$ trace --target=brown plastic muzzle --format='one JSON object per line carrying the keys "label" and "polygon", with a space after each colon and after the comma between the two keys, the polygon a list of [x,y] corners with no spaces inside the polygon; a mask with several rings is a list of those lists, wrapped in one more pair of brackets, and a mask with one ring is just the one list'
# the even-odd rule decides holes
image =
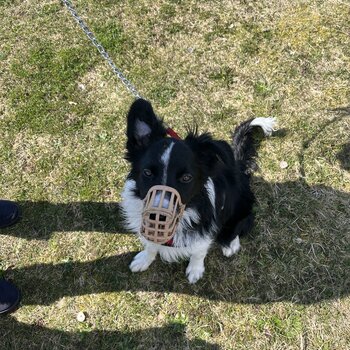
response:
{"label": "brown plastic muzzle", "polygon": [[144,208],[142,216],[141,234],[148,240],[158,244],[166,244],[175,234],[176,228],[185,208],[185,204],[182,204],[180,194],[174,188],[163,185],[157,185],[150,188],[144,200]]}

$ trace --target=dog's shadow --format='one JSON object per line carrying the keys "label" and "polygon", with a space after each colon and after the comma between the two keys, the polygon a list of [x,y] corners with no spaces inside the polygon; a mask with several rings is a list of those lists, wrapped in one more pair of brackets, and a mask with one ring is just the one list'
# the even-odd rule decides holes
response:
{"label": "dog's shadow", "polygon": [[[85,262],[66,262],[58,264],[39,264],[7,270],[6,276],[13,279],[23,292],[23,303],[32,305],[43,304],[48,305],[65,296],[69,296],[116,291],[149,291],[183,293],[200,296],[209,299],[243,303],[264,303],[283,300],[306,304],[348,295],[350,291],[350,277],[348,273],[350,238],[349,232],[350,198],[349,194],[323,186],[309,186],[302,181],[279,183],[268,183],[260,178],[254,178],[254,189],[257,195],[256,225],[252,236],[242,240],[243,249],[237,256],[230,259],[223,257],[219,249],[213,249],[206,259],[206,270],[203,279],[193,286],[188,283],[184,273],[186,262],[178,264],[166,264],[158,260],[145,272],[133,275],[129,270],[128,266],[136,252],[132,252]],[[20,202],[23,212],[23,221],[1,233],[29,239],[49,239],[51,232],[62,231],[100,231],[113,233],[120,232],[120,215],[117,204],[108,204],[87,202],[82,203],[55,204],[44,202]]]}

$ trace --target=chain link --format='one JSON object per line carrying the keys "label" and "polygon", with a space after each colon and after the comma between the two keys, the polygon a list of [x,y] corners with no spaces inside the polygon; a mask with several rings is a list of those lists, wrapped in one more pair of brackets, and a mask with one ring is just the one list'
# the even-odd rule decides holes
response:
{"label": "chain link", "polygon": [[115,65],[110,57],[104,48],[97,39],[87,26],[83,19],[79,16],[71,2],[72,1],[66,0],[61,0],[87,36],[102,56],[107,62],[116,76],[120,79],[129,92],[131,92],[135,98],[142,98],[136,89],[117,67]]}

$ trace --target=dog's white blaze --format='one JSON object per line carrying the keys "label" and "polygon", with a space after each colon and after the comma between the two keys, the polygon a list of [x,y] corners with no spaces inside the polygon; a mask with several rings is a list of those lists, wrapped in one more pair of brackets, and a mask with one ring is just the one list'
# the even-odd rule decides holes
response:
{"label": "dog's white blaze", "polygon": [[263,129],[265,136],[270,136],[276,125],[276,119],[272,117],[265,118],[263,117],[257,117],[259,118],[255,118],[250,124],[250,126],[259,126]]}
{"label": "dog's white blaze", "polygon": [[162,162],[164,166],[163,173],[162,184],[165,185],[167,180],[167,175],[168,167],[170,159],[171,152],[174,145],[174,142],[171,142],[167,149],[166,149],[161,157],[161,162]]}

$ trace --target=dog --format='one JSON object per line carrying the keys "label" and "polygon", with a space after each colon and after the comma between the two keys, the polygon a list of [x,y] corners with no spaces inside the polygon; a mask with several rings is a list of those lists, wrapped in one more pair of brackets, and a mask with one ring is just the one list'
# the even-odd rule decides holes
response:
{"label": "dog", "polygon": [[[248,120],[239,125],[233,133],[231,146],[224,140],[216,140],[208,133],[199,134],[196,127],[183,139],[167,136],[167,129],[163,121],[156,116],[150,103],[143,99],[138,99],[131,105],[127,118],[127,126],[126,159],[131,166],[122,194],[121,208],[126,227],[138,235],[144,247],[134,258],[130,265],[131,272],[146,271],[159,253],[162,259],[168,262],[175,262],[181,259],[190,259],[185,273],[191,284],[196,283],[203,276],[205,269],[204,260],[210,247],[216,242],[220,245],[224,256],[230,257],[240,250],[240,237],[249,232],[253,225],[254,219],[252,210],[254,202],[254,195],[250,187],[250,177],[256,166],[255,160],[257,147],[253,134],[260,128],[265,136],[270,136],[274,128],[275,122],[274,118],[257,118]],[[150,240],[141,233],[144,224],[145,201],[153,186],[165,186],[179,196],[184,209],[177,221],[173,237],[163,244]]]}

